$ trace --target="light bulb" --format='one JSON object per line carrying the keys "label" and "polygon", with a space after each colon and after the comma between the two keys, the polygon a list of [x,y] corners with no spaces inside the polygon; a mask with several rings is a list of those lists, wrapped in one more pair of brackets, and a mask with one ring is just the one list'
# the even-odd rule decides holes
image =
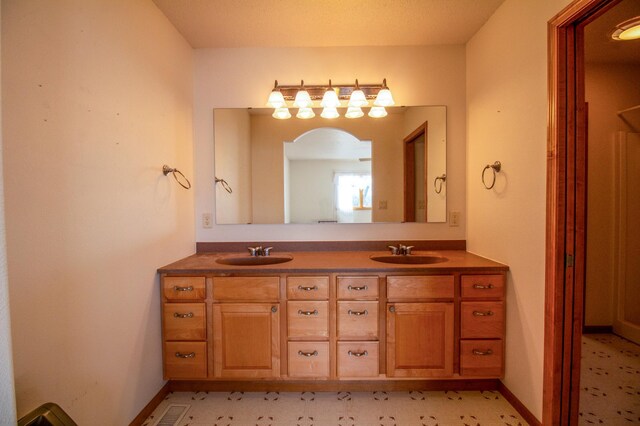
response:
{"label": "light bulb", "polygon": [[267,106],[274,108],[280,108],[286,106],[285,100],[281,92],[278,87],[278,83],[276,79],[275,83],[274,88],[270,94],[268,99]]}
{"label": "light bulb", "polygon": [[391,93],[389,89],[387,88],[382,88],[378,93],[373,105],[382,107],[391,106],[395,104]]}
{"label": "light bulb", "polygon": [[350,97],[348,104],[349,107],[359,107],[368,106],[368,102],[364,93],[359,87],[357,78],[355,82],[355,87]]}
{"label": "light bulb", "polygon": [[273,115],[271,116],[277,119],[286,119],[291,118],[291,115],[288,108],[285,107],[275,108]]}
{"label": "light bulb", "polygon": [[299,109],[297,114],[296,115],[297,118],[304,119],[309,119],[315,117],[315,113],[314,113],[313,109],[312,109],[308,107],[303,107]]}
{"label": "light bulb", "polygon": [[322,118],[331,119],[340,117],[336,107],[325,107],[322,112],[321,115]]}
{"label": "light bulb", "polygon": [[358,118],[363,116],[364,114],[361,108],[359,107],[349,107],[345,115],[346,118]]}
{"label": "light bulb", "polygon": [[301,108],[305,108],[310,107],[314,104],[309,94],[304,88],[304,81],[301,81],[300,88],[296,94],[294,102],[294,107]]}
{"label": "light bulb", "polygon": [[338,98],[338,96],[335,90],[330,87],[324,94],[321,104],[322,107],[325,107],[336,108],[340,106],[340,102]]}
{"label": "light bulb", "polygon": [[368,114],[369,117],[376,118],[381,118],[387,116],[387,113],[385,108],[381,106],[375,106],[370,109],[370,110]]}

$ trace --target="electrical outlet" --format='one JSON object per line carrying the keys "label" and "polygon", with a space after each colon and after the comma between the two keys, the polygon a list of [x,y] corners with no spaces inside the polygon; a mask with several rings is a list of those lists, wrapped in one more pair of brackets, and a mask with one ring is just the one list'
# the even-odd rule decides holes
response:
{"label": "electrical outlet", "polygon": [[202,224],[203,228],[212,228],[212,214],[210,213],[203,213],[202,218]]}
{"label": "electrical outlet", "polygon": [[386,210],[387,208],[387,200],[380,200],[379,203],[379,210]]}
{"label": "electrical outlet", "polygon": [[452,227],[458,227],[460,224],[460,212],[455,211],[451,211],[450,214],[449,226]]}

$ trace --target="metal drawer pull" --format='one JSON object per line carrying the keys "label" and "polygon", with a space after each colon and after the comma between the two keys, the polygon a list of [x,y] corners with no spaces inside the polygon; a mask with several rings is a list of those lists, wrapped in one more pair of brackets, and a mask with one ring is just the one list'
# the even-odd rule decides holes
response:
{"label": "metal drawer pull", "polygon": [[361,286],[352,286],[350,285],[346,288],[351,291],[351,290],[356,291],[361,291],[368,290],[368,286],[367,285]]}
{"label": "metal drawer pull", "polygon": [[301,315],[309,316],[314,315],[318,315],[318,313],[317,309],[312,310],[314,311],[306,311],[298,310],[298,314]]}
{"label": "metal drawer pull", "polygon": [[318,289],[319,288],[315,285],[311,287],[309,286],[304,286],[300,285],[299,284],[298,289],[305,291],[317,291]]}
{"label": "metal drawer pull", "polygon": [[184,287],[174,286],[174,290],[177,291],[193,291],[194,289],[194,287],[192,286]]}
{"label": "metal drawer pull", "polygon": [[490,349],[488,349],[484,351],[476,349],[473,349],[472,353],[475,355],[484,356],[492,355],[493,353],[494,352]]}
{"label": "metal drawer pull", "polygon": [[491,311],[481,312],[483,311],[473,311],[473,315],[476,316],[492,316],[494,313]]}
{"label": "metal drawer pull", "polygon": [[367,356],[368,354],[368,352],[366,350],[362,352],[354,352],[350,350],[348,352],[349,357],[350,356],[358,357]]}
{"label": "metal drawer pull", "polygon": [[195,358],[196,354],[195,352],[185,353],[176,352],[175,355],[178,358]]}
{"label": "metal drawer pull", "polygon": [[473,284],[473,288],[476,289],[492,289],[494,286],[491,284],[486,285],[480,284]]}
{"label": "metal drawer pull", "polygon": [[348,315],[360,316],[364,315],[368,315],[368,311],[366,309],[362,311],[356,311],[348,310]]}
{"label": "metal drawer pull", "polygon": [[190,313],[183,313],[185,314],[178,313],[174,313],[174,315],[172,315],[176,318],[193,318],[194,315],[193,312],[188,312]]}
{"label": "metal drawer pull", "polygon": [[318,352],[319,351],[315,350],[312,352],[304,352],[301,350],[299,350],[298,353],[301,356],[310,357],[314,356],[318,356]]}

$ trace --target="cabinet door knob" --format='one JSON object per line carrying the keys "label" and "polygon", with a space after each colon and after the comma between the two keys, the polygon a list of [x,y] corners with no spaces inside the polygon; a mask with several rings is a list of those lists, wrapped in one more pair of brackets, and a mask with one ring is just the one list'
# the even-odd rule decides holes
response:
{"label": "cabinet door knob", "polygon": [[492,289],[494,286],[491,284],[484,285],[482,284],[473,284],[472,288],[473,287],[475,289]]}
{"label": "cabinet door knob", "polygon": [[368,352],[366,350],[362,352],[354,352],[350,350],[349,349],[348,354],[349,356],[360,357],[367,356],[368,354]]}
{"label": "cabinet door knob", "polygon": [[177,313],[177,312],[172,315],[176,318],[191,318],[194,316],[193,312],[185,313]]}
{"label": "cabinet door knob", "polygon": [[312,311],[306,311],[298,310],[298,314],[301,315],[309,316],[314,315],[318,315],[318,311],[319,310],[315,309]]}
{"label": "cabinet door knob", "polygon": [[315,350],[312,352],[305,352],[301,350],[299,350],[298,353],[301,356],[310,357],[314,356],[318,356],[318,352],[319,351]]}
{"label": "cabinet door knob", "polygon": [[278,307],[276,306],[272,306],[271,308],[271,312],[274,313],[276,313],[278,309]]}
{"label": "cabinet door knob", "polygon": [[390,306],[389,308],[389,312],[394,313],[395,313],[396,309],[395,306]]}
{"label": "cabinet door knob", "polygon": [[196,355],[195,352],[185,353],[176,352],[175,355],[178,358],[195,358]]}
{"label": "cabinet door knob", "polygon": [[174,286],[174,290],[177,291],[181,291],[179,292],[186,291],[193,291],[194,287],[192,286],[182,287],[178,286]]}
{"label": "cabinet door knob", "polygon": [[346,288],[351,291],[363,291],[368,289],[368,287],[367,285],[361,286],[352,286],[350,285]]}
{"label": "cabinet door knob", "polygon": [[358,316],[367,315],[368,315],[368,311],[366,310],[360,311],[356,311],[348,310],[348,315]]}
{"label": "cabinet door knob", "polygon": [[473,315],[476,316],[480,317],[485,316],[492,316],[493,314],[493,312],[491,311],[481,312],[483,311],[473,311]]}
{"label": "cabinet door knob", "polygon": [[486,356],[494,354],[492,353],[494,352],[490,349],[484,350],[484,351],[477,349],[473,349],[472,352],[475,355],[482,356]]}
{"label": "cabinet door knob", "polygon": [[318,287],[316,285],[312,286],[305,286],[299,285],[298,288],[299,289],[303,291],[317,291],[318,289]]}

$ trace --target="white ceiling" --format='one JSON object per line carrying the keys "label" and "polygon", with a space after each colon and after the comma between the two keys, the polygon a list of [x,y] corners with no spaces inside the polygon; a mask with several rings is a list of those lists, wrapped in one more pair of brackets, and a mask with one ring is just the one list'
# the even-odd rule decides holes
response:
{"label": "white ceiling", "polygon": [[590,23],[585,26],[585,61],[595,63],[616,63],[620,64],[625,63],[640,63],[640,40],[622,41],[613,40],[611,36],[616,25],[634,17],[640,16],[640,0],[624,0]]}
{"label": "white ceiling", "polygon": [[235,47],[321,47],[344,46],[386,46],[464,44],[476,33],[504,0],[153,0],[170,21],[194,48]]}

